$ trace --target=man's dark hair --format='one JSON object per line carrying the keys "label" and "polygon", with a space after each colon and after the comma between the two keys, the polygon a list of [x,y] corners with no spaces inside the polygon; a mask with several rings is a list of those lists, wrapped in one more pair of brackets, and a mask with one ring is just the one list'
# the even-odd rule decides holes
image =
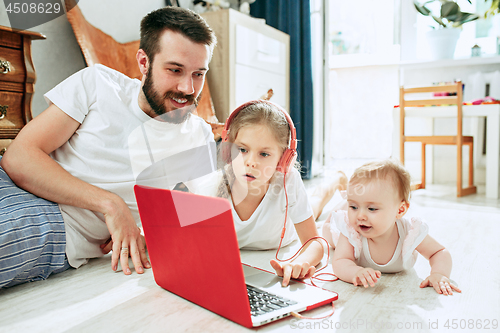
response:
{"label": "man's dark hair", "polygon": [[180,33],[195,43],[204,44],[210,46],[211,53],[217,42],[215,34],[202,17],[190,10],[179,7],[168,6],[151,12],[143,18],[141,22],[140,41],[140,48],[144,50],[149,59],[150,63],[152,63],[155,55],[160,51],[159,39],[165,30],[169,30]]}

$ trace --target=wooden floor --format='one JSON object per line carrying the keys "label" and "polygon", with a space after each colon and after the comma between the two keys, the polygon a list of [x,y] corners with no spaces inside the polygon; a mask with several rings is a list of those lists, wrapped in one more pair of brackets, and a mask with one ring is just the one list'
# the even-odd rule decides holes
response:
{"label": "wooden floor", "polygon": [[[429,263],[420,256],[414,268],[398,274],[384,274],[375,288],[364,289],[341,281],[318,284],[339,293],[335,314],[325,320],[297,320],[290,317],[254,330],[265,332],[481,332],[499,331],[500,311],[500,200],[487,200],[480,194],[457,199],[453,193],[453,187],[432,187],[414,192],[409,215],[423,217],[430,226],[430,234],[449,249],[454,261],[452,279],[464,292],[450,296],[438,295],[432,288],[420,289],[419,284],[429,273]],[[151,269],[142,275],[125,276],[111,271],[109,256],[91,262],[78,270],[70,270],[51,277],[47,280],[18,286],[0,291],[0,332],[235,332],[250,331],[172,294],[155,285]],[[274,257],[274,251],[242,251],[242,261],[270,270],[269,259]],[[325,306],[305,313],[308,317],[328,314],[332,307]],[[297,248],[296,244],[285,249],[283,256]]]}

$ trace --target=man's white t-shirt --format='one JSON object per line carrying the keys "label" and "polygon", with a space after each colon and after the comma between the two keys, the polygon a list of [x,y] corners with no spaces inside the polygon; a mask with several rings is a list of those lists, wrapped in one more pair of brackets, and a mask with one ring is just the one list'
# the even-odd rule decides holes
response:
{"label": "man's white t-shirt", "polygon": [[[52,158],[72,175],[86,182],[116,194],[122,198],[129,207],[138,226],[140,221],[133,188],[140,173],[154,163],[170,158],[169,163],[161,163],[162,171],[169,174],[169,164],[178,168],[182,161],[175,162],[175,155],[194,148],[207,146],[208,151],[214,144],[211,129],[201,118],[191,115],[184,122],[177,124],[158,121],[145,114],[138,105],[138,98],[142,83],[136,79],[132,79],[116,71],[101,65],[96,65],[79,71],[45,94],[47,102],[55,105],[81,124],[73,136],[64,144],[51,154]],[[76,268],[87,262],[88,258],[99,257],[103,255],[99,246],[111,237],[101,213],[61,204],[60,206],[66,229],[66,253],[70,265]],[[168,183],[166,187],[172,188],[176,185]],[[201,165],[207,161],[198,161]]]}
{"label": "man's white t-shirt", "polygon": [[[231,199],[233,217],[238,240],[239,247],[243,249],[261,250],[278,248],[283,227],[285,223],[286,203],[286,199],[282,173],[276,173],[271,182],[267,192],[259,205],[248,220],[242,221],[235,210]],[[293,225],[304,221],[313,215],[312,209],[309,203],[307,193],[299,173],[294,167],[286,176],[286,190],[288,198],[288,208],[285,235],[283,239],[282,246],[289,245],[296,237],[295,229]]]}

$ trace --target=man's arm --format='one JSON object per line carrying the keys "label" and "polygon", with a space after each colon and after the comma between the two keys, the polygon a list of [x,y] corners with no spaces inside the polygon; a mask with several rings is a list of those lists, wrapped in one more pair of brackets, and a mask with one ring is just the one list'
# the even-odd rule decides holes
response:
{"label": "man's arm", "polygon": [[[130,274],[128,263],[129,250],[137,272],[143,273],[142,262],[147,268],[149,265],[143,244],[139,239],[140,234],[128,207],[120,197],[114,194],[87,183],[71,175],[49,156],[50,153],[68,141],[78,128],[80,124],[56,106],[52,105],[27,124],[21,131],[9,147],[1,160],[0,164],[16,185],[42,198],[59,203],[78,207],[102,213],[105,217],[107,226],[113,240],[112,270],[116,270],[119,257],[125,274]],[[122,252],[121,248],[128,249]]]}

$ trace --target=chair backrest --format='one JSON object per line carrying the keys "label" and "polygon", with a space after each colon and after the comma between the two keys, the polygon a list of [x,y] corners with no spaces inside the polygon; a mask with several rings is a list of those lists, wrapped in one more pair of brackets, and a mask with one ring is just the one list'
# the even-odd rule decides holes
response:
{"label": "chair backrest", "polygon": [[[400,118],[401,134],[404,135],[404,129],[405,107],[411,107],[439,106],[450,105],[457,105],[457,137],[462,137],[462,125],[463,87],[462,82],[459,81],[453,84],[408,88],[400,87]],[[435,97],[423,99],[416,99],[407,96],[415,93],[432,93]]]}
{"label": "chair backrest", "polygon": [[139,70],[136,58],[136,54],[139,48],[139,40],[126,43],[119,43],[114,38],[95,27],[88,22],[83,15],[80,9],[76,4],[74,0],[65,0],[67,14],[67,18],[73,29],[77,41],[81,49],[88,67],[97,64],[101,64],[114,69],[130,77],[141,79],[142,75]]}

